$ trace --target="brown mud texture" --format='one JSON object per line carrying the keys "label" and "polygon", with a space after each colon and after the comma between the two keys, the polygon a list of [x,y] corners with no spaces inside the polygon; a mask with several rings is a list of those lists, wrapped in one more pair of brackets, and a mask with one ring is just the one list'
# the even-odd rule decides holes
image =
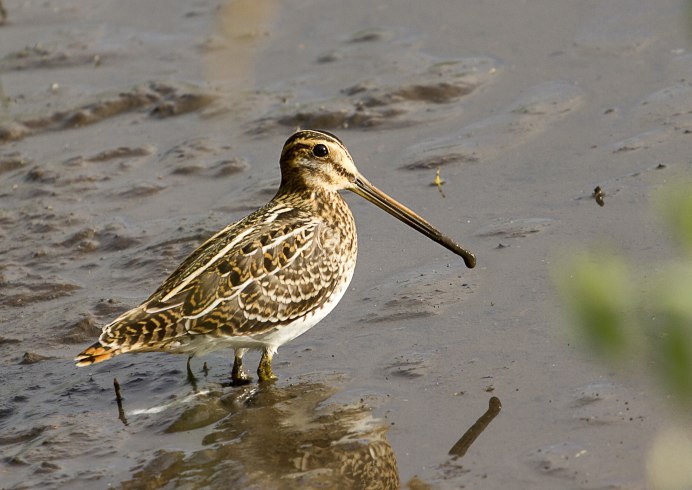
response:
{"label": "brown mud texture", "polygon": [[[655,433],[669,421],[656,389],[606,369],[571,343],[549,273],[552,264],[579,246],[604,241],[651,269],[672,255],[650,206],[650,194],[670,181],[691,176],[692,58],[683,2],[664,0],[477,2],[442,0],[406,6],[402,3],[196,0],[26,2],[3,0],[0,10],[0,488],[398,488],[643,488],[646,484],[645,461]],[[146,298],[187,254],[214,232],[270,199],[279,182],[278,157],[282,143],[299,126],[333,131],[346,143],[363,175],[475,252],[479,266],[469,271],[461,260],[355,196],[347,196],[358,223],[360,260],[350,289],[335,311],[311,331],[281,348],[273,363],[280,380],[271,385],[229,386],[231,352],[218,352],[192,360],[188,376],[184,357],[162,354],[125,355],[88,368],[75,369],[72,358],[99,335],[100,327]],[[490,401],[503,410],[456,446],[487,410]],[[247,366],[257,363],[258,354],[249,352]]]}

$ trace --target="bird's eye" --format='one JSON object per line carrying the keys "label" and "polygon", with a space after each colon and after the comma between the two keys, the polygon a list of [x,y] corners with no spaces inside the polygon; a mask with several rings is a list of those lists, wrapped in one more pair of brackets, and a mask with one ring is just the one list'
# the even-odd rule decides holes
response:
{"label": "bird's eye", "polygon": [[327,156],[329,152],[327,147],[323,144],[318,144],[314,146],[312,151],[314,156],[319,157],[323,157]]}

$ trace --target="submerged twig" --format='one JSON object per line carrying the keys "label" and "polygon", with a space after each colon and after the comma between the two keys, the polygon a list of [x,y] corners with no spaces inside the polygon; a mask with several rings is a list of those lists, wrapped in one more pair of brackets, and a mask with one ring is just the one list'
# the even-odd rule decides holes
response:
{"label": "submerged twig", "polygon": [[197,392],[197,379],[193,372],[192,371],[191,364],[191,360],[193,356],[191,355],[192,356],[188,356],[186,367],[187,376],[187,380],[190,384],[194,392]]}
{"label": "submerged twig", "polygon": [[450,450],[448,454],[458,457],[463,457],[469,448],[477,438],[486,428],[489,424],[499,413],[501,409],[501,403],[499,399],[493,396],[489,401],[489,408],[464,434]]}
{"label": "submerged twig", "polygon": [[127,421],[123,407],[123,402],[122,404],[123,399],[121,394],[120,385],[117,379],[118,378],[114,378],[113,382],[116,398],[118,409],[118,417],[124,425],[128,426],[128,421]]}

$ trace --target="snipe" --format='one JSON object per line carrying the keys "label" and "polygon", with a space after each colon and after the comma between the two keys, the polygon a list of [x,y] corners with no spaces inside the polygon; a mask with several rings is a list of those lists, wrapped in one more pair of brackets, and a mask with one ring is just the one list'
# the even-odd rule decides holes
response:
{"label": "snipe", "polygon": [[338,191],[353,191],[420,232],[462,257],[468,267],[475,267],[475,256],[444,235],[415,213],[377,189],[360,174],[343,142],[333,135],[322,131],[304,130],[293,134],[286,142],[280,157],[281,182],[278,192],[270,202],[243,219],[226,227],[207,240],[184,261],[147,300],[104,327],[98,341],[76,357],[78,367],[90,365],[127,352],[163,351],[193,355],[223,348],[234,348],[235,356],[232,377],[234,383],[244,383],[248,378],[242,367],[242,358],[247,349],[263,349],[258,371],[260,381],[275,379],[270,363],[278,347],[304,333],[331,312],[347,289],[354,271],[357,252],[356,230],[352,213]]}

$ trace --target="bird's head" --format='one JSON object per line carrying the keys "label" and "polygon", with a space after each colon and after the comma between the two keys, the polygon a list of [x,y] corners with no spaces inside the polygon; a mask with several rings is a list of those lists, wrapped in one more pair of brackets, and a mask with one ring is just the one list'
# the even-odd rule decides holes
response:
{"label": "bird's head", "polygon": [[468,267],[474,267],[476,262],[475,256],[440,232],[416,213],[373,186],[358,170],[350,154],[343,143],[335,136],[327,132],[315,130],[301,130],[292,135],[285,143],[281,155],[280,163],[282,176],[281,187],[285,192],[294,189],[306,189],[312,191],[335,192],[348,189],[361,196],[408,225],[462,257]]}
{"label": "bird's head", "polygon": [[303,185],[309,189],[330,191],[334,192],[353,188],[357,179],[361,176],[354,163],[352,158],[344,144],[335,136],[324,131],[308,130],[303,130],[295,133],[285,143],[282,152],[280,161],[282,177],[282,185]]}

